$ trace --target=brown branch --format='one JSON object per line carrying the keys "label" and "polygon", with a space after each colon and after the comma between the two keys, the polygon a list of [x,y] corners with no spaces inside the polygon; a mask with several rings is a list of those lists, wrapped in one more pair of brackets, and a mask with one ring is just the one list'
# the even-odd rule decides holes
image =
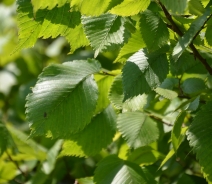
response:
{"label": "brown branch", "polygon": [[[162,9],[166,17],[169,21],[171,24],[172,25],[168,27],[173,30],[175,32],[181,37],[183,36],[183,32],[181,31],[173,20],[172,17],[164,5],[159,1],[158,2]],[[193,40],[189,46],[193,52],[195,58],[198,58],[201,63],[203,64],[206,69],[210,74],[211,76],[212,74],[212,69],[205,59],[202,57],[196,48],[193,44]],[[195,40],[195,38],[199,33],[206,23],[211,17],[212,15],[210,15],[200,30],[194,37]]]}
{"label": "brown branch", "polygon": [[9,153],[6,151],[5,151],[10,161],[14,163],[16,167],[25,178],[26,178],[26,173],[22,171],[17,162],[13,160]]}

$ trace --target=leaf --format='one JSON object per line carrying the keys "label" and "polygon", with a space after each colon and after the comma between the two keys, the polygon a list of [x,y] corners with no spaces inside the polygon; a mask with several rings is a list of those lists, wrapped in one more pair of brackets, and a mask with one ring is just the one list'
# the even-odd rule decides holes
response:
{"label": "leaf", "polygon": [[69,140],[66,140],[63,146],[62,155],[75,156],[81,156],[79,157],[88,156],[92,156],[97,154],[98,153],[110,143],[112,142],[112,138],[114,137],[115,133],[115,127],[116,115],[114,111],[110,105],[109,107],[99,114],[94,117],[89,125],[86,126],[85,129],[80,132],[76,134],[73,134],[69,136]]}
{"label": "leaf", "polygon": [[84,178],[77,179],[75,180],[79,183],[77,184],[94,184],[93,179],[92,177],[88,177]]}
{"label": "leaf", "polygon": [[60,152],[61,146],[63,142],[62,140],[58,140],[53,146],[53,147],[48,150],[47,155],[46,161],[44,162],[41,169],[43,173],[44,172],[47,176],[48,175],[52,172],[55,167],[56,162],[58,154],[59,150]]}
{"label": "leaf", "polygon": [[198,78],[189,78],[187,79],[183,82],[181,87],[184,93],[189,94],[195,94],[199,93],[204,90],[205,90],[206,87],[204,81],[202,79]]}
{"label": "leaf", "polygon": [[96,114],[100,112],[107,107],[110,103],[109,98],[108,100],[108,95],[110,87],[114,78],[114,76],[106,75],[105,76],[99,75],[98,74],[95,76],[95,80],[96,79],[99,91],[99,95],[96,108],[95,113]]}
{"label": "leaf", "polygon": [[169,33],[168,29],[166,25],[160,17],[155,13],[149,10],[147,10],[143,13],[142,13],[140,21],[140,28],[142,35],[147,47],[150,52],[155,50],[163,46],[164,45],[166,45],[169,38]]}
{"label": "leaf", "polygon": [[1,135],[0,144],[0,157],[7,149],[7,148],[11,146],[13,142],[12,138],[6,127],[0,119],[0,137]]}
{"label": "leaf", "polygon": [[147,45],[145,44],[140,31],[140,28],[137,28],[135,32],[135,33],[132,34],[127,43],[125,43],[123,47],[121,49],[118,56],[114,62],[124,62],[132,55],[136,52],[145,47]]}
{"label": "leaf", "polygon": [[172,57],[168,58],[170,59],[170,65],[171,73],[174,75],[181,75],[185,73],[187,71],[193,67],[198,64],[199,61],[195,59],[193,55],[190,53],[186,51],[185,50],[179,58],[177,62],[176,63]]}
{"label": "leaf", "polygon": [[207,22],[207,28],[205,32],[205,37],[207,42],[211,47],[212,45],[211,31],[212,27],[212,19],[208,19],[210,20]]}
{"label": "leaf", "polygon": [[8,183],[12,180],[14,179],[17,174],[17,168],[15,164],[11,162],[5,162],[2,160],[0,160],[0,183]]}
{"label": "leaf", "polygon": [[124,24],[124,19],[115,15],[110,14],[106,13],[108,14],[103,14],[97,17],[89,17],[83,16],[82,18],[82,22],[84,29],[86,35],[89,40],[91,45],[95,51],[95,53],[94,57],[97,57],[98,54],[109,46],[113,45],[122,44],[124,40],[124,29],[125,31]]}
{"label": "leaf", "polygon": [[28,139],[28,137],[26,134],[14,127],[9,125],[7,128],[11,135],[17,150],[14,151],[17,151],[18,149],[18,153],[17,155],[13,155],[13,159],[16,160],[36,160],[34,159],[41,161],[45,160],[47,150],[41,145],[31,139]]}
{"label": "leaf", "polygon": [[103,0],[105,1],[97,0],[93,0],[92,2],[89,0],[71,0],[71,6],[75,9],[79,10],[81,13],[81,14],[89,16],[89,15],[92,16],[98,16],[106,12],[109,7],[109,6],[111,2],[111,0]]}
{"label": "leaf", "polygon": [[50,1],[38,0],[31,0],[33,7],[34,12],[37,12],[39,8],[40,9],[43,9],[48,8],[50,10],[54,8],[55,6],[60,7],[64,5],[65,4],[70,2],[70,0],[54,0]]}
{"label": "leaf", "polygon": [[173,156],[175,152],[174,149],[171,149],[164,159],[161,163],[161,164],[158,169],[158,170],[165,165],[168,160]]}
{"label": "leaf", "polygon": [[123,111],[121,112],[130,112],[139,111],[137,110],[143,111],[143,109],[144,109],[148,102],[148,95],[144,94],[143,95],[139,95],[125,101],[123,105]]}
{"label": "leaf", "polygon": [[121,133],[123,137],[127,142],[130,147],[135,148],[139,148],[139,147],[147,145],[157,140],[159,136],[159,131],[156,122],[151,119],[150,117],[145,114],[141,112],[137,111],[138,112],[128,112],[120,114],[119,115],[117,121],[117,127],[118,129]]}
{"label": "leaf", "polygon": [[122,73],[123,78],[124,100],[140,94],[147,93],[151,92],[151,90],[159,86],[163,81],[168,73],[168,62],[166,56],[166,54],[154,53],[149,54],[144,50],[140,50],[128,59],[128,60],[123,68],[123,75]]}
{"label": "leaf", "polygon": [[128,160],[137,164],[141,166],[146,165],[150,165],[154,163],[160,159],[163,159],[165,156],[156,150],[155,151],[152,147],[148,146],[144,146],[134,150],[128,157]]}
{"label": "leaf", "polygon": [[177,152],[177,150],[180,145],[182,141],[182,138],[185,137],[181,134],[182,126],[184,122],[184,120],[186,116],[186,112],[184,111],[182,111],[178,116],[175,121],[174,124],[171,135],[171,138],[173,146],[175,152]]}
{"label": "leaf", "polygon": [[109,11],[113,14],[114,14],[122,16],[130,16],[138,14],[138,13],[147,9],[151,1],[149,0],[124,0],[122,3],[116,6],[112,9]]}
{"label": "leaf", "polygon": [[[24,48],[32,47],[35,43],[37,39],[42,37],[46,39],[51,37],[55,38],[59,36],[63,36],[69,41],[72,46],[71,50],[72,52],[76,49],[82,46],[88,45],[88,41],[86,38],[81,26],[81,19],[80,21],[81,16],[79,12],[74,11],[70,12],[70,4],[65,4],[60,7],[56,7],[51,10],[38,10],[35,17],[34,17],[32,4],[31,4],[30,0],[19,0],[18,3],[18,11],[17,9],[18,14],[19,38],[19,43],[13,51],[13,53],[17,52]],[[76,40],[75,36],[79,35],[80,34]]]}
{"label": "leaf", "polygon": [[122,109],[122,102],[124,97],[123,92],[122,80],[122,76],[121,75],[117,75],[119,76],[116,76],[111,86],[109,93],[109,98],[112,104],[118,109]]}
{"label": "leaf", "polygon": [[176,92],[168,89],[164,89],[159,87],[154,90],[155,92],[163,97],[171,100],[177,97],[178,95]]}
{"label": "leaf", "polygon": [[98,96],[97,86],[91,75],[99,71],[100,69],[100,64],[95,60],[91,60],[87,61],[83,60],[77,60],[79,61],[66,62],[61,65],[53,64],[45,68],[41,75],[40,75],[36,85],[33,89],[33,93],[29,94],[27,97],[26,110],[27,118],[30,124],[31,132],[31,136],[45,135],[48,137],[52,137],[54,138],[59,137],[63,138],[69,135],[69,134],[78,132],[82,130],[89,123],[91,119],[95,109]]}
{"label": "leaf", "polygon": [[111,183],[118,184],[123,184],[136,183],[143,184],[150,183],[154,184],[155,182],[153,178],[147,178],[141,168],[137,165],[120,159],[116,156],[112,155],[105,158],[101,161],[98,163],[97,168],[95,171],[94,180],[97,184],[107,184]]}
{"label": "leaf", "polygon": [[161,1],[165,6],[165,7],[173,13],[183,14],[187,6],[188,2],[188,0],[179,0],[175,1],[165,0],[161,0]]}
{"label": "leaf", "polygon": [[194,119],[192,123],[189,127],[187,131],[187,138],[189,141],[191,147],[193,147],[193,150],[196,154],[196,156],[202,169],[201,169],[205,178],[206,178],[209,183],[212,182],[212,165],[210,164],[212,161],[212,157],[209,155],[212,155],[212,151],[210,147],[212,143],[211,132],[212,127],[211,125],[211,121],[212,103],[210,100],[206,105],[202,106],[202,108],[197,114]]}
{"label": "leaf", "polygon": [[179,40],[177,44],[174,48],[172,56],[175,62],[176,61],[177,61],[181,55],[193,40],[195,36],[205,23],[207,20],[207,16],[209,16],[211,12],[210,8],[208,9],[206,9],[205,13],[200,17],[199,17],[192,23],[190,27],[186,32]]}
{"label": "leaf", "polygon": [[189,105],[187,109],[188,110],[192,111],[196,111],[199,106],[200,100],[200,96],[197,96]]}
{"label": "leaf", "polygon": [[188,8],[190,13],[195,15],[200,16],[204,13],[205,10],[200,0],[190,0],[188,3]]}

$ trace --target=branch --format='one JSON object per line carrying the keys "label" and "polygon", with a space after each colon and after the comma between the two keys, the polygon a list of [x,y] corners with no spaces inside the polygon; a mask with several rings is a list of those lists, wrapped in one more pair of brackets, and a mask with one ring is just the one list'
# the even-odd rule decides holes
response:
{"label": "branch", "polygon": [[[164,5],[159,1],[158,2],[162,9],[166,17],[169,21],[171,24],[172,25],[168,27],[170,28],[175,32],[181,37],[183,36],[183,33],[178,27],[173,20],[172,17]],[[204,65],[206,69],[210,74],[211,76],[212,74],[212,69],[205,59],[202,57],[196,48],[193,44],[193,42],[191,42],[191,44],[189,46],[193,52],[195,58],[198,58],[200,62]],[[211,17],[212,15],[210,15],[204,24],[202,28],[203,28],[206,23]],[[200,31],[195,35],[194,40],[197,35],[198,35],[201,30],[200,28]]]}
{"label": "branch", "polygon": [[22,171],[17,162],[13,160],[9,153],[6,151],[5,151],[10,161],[14,163],[17,168],[24,177],[26,177],[26,173]]}

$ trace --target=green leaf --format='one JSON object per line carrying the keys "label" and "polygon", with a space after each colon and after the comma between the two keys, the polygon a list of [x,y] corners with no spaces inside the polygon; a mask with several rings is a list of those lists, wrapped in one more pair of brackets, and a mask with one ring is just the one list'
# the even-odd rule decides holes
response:
{"label": "green leaf", "polygon": [[85,129],[78,133],[70,135],[68,140],[66,140],[63,146],[62,155],[75,156],[81,156],[79,157],[88,156],[92,156],[98,153],[110,143],[112,142],[112,139],[115,134],[115,127],[116,115],[114,111],[110,105],[109,107],[99,114],[97,115],[92,119],[90,124],[85,127]]}
{"label": "green leaf", "polygon": [[200,16],[204,13],[205,10],[200,0],[190,0],[188,3],[188,8],[190,13],[195,15]]}
{"label": "green leaf", "polygon": [[8,147],[10,147],[13,142],[12,138],[6,127],[0,119],[0,137],[1,135],[0,144],[0,156],[6,151]]}
{"label": "green leaf", "polygon": [[[81,26],[81,19],[80,21],[81,16],[79,12],[74,11],[70,12],[70,4],[66,4],[61,7],[56,7],[51,10],[38,10],[35,17],[34,17],[32,4],[31,4],[30,0],[19,0],[18,3],[18,11],[17,9],[18,14],[19,36],[19,43],[13,52],[14,53],[21,50],[21,49],[30,47],[34,46],[34,45],[38,38],[51,38],[49,37],[55,38],[59,36],[63,36],[69,41],[72,46],[71,50],[72,52],[76,49],[82,46],[88,45],[88,41],[86,38]],[[79,35],[80,34],[76,40],[75,36]]]}
{"label": "green leaf", "polygon": [[189,94],[193,94],[202,93],[200,92],[206,89],[206,88],[205,84],[203,80],[199,78],[190,78],[186,79],[183,83],[181,87],[184,93]]}
{"label": "green leaf", "polygon": [[65,4],[70,2],[70,0],[54,0],[50,1],[40,0],[31,0],[33,7],[34,12],[37,12],[39,8],[40,9],[43,9],[48,8],[50,10],[54,8],[55,6],[60,7],[64,5]]}
{"label": "green leaf", "polygon": [[94,184],[93,179],[92,177],[88,177],[84,178],[77,179],[75,180],[79,183],[77,184]]}
{"label": "green leaf", "polygon": [[175,1],[165,0],[161,0],[161,1],[165,6],[165,7],[173,13],[183,14],[187,7],[188,1],[189,0],[179,0]]}
{"label": "green leaf", "polygon": [[149,10],[147,10],[143,13],[142,13],[140,21],[140,28],[142,35],[143,38],[149,51],[153,51],[163,46],[164,45],[166,45],[169,38],[169,33],[168,29],[166,25],[160,17],[155,13]]}
{"label": "green leaf", "polygon": [[149,0],[124,0],[122,3],[116,6],[111,10],[109,11],[112,13],[117,15],[126,16],[130,16],[138,14],[138,13],[147,9],[151,1]]}
{"label": "green leaf", "polygon": [[124,96],[123,93],[122,77],[123,76],[119,75],[117,76],[116,76],[111,86],[109,93],[109,98],[112,104],[118,109],[122,109],[123,101]]}
{"label": "green leaf", "polygon": [[47,150],[41,145],[31,139],[28,139],[28,136],[24,133],[16,128],[12,126],[7,126],[7,128],[11,135],[15,144],[17,151],[18,149],[18,153],[17,155],[13,155],[13,159],[16,160],[33,160],[37,159],[37,160],[41,161],[45,160]]}
{"label": "green leaf", "polygon": [[171,149],[162,162],[159,168],[158,169],[158,170],[167,163],[168,160],[173,156],[175,152],[174,149]]}
{"label": "green leaf", "polygon": [[117,127],[118,129],[121,133],[123,137],[127,142],[130,147],[135,148],[136,148],[147,145],[157,140],[159,136],[159,131],[156,122],[153,120],[148,116],[142,112],[136,111],[138,112],[128,112],[121,114],[119,114],[117,121]]}
{"label": "green leaf", "polygon": [[140,31],[140,28],[137,28],[135,32],[135,33],[132,34],[127,43],[125,43],[125,44],[121,49],[118,56],[114,62],[124,62],[132,55],[139,50],[145,47],[147,45],[145,44]]}
{"label": "green leaf", "polygon": [[119,159],[116,155],[112,155],[105,158],[101,161],[98,163],[97,168],[95,171],[94,180],[97,184],[107,184],[111,183],[118,184],[126,184],[133,183],[137,184],[137,183],[141,184],[145,184],[149,183],[154,184],[155,182],[153,178],[146,177],[144,171],[137,165],[130,162]]}
{"label": "green leaf", "polygon": [[99,74],[95,75],[95,79],[96,79],[99,91],[99,95],[96,108],[95,113],[96,114],[100,112],[107,107],[110,103],[109,98],[108,100],[108,95],[110,87],[114,78],[114,76],[107,75],[103,76],[104,75],[97,75]]}
{"label": "green leaf", "polygon": [[125,31],[124,23],[124,19],[116,15],[108,14],[103,14],[97,17],[90,17],[83,16],[82,18],[82,22],[85,32],[86,35],[89,40],[91,45],[95,51],[95,53],[94,57],[97,57],[97,55],[108,47],[112,45],[118,45],[123,43],[124,39],[124,29]]}
{"label": "green leaf", "polygon": [[146,165],[150,165],[154,163],[160,159],[163,159],[165,156],[156,150],[155,151],[152,147],[148,146],[143,146],[145,147],[141,147],[135,150],[128,156],[128,160],[137,164],[141,166]]}
{"label": "green leaf", "polygon": [[211,121],[211,117],[212,103],[210,100],[206,105],[202,106],[202,109],[198,112],[189,128],[188,127],[187,133],[187,137],[189,141],[191,147],[193,147],[193,150],[196,154],[197,158],[199,161],[201,168],[202,166],[202,171],[204,175],[208,182],[212,182],[212,165],[210,164],[212,161],[212,157],[209,155],[212,155],[212,151],[210,147],[212,145],[211,128],[212,130]]}
{"label": "green leaf", "polygon": [[111,0],[103,0],[105,1],[99,0],[93,0],[92,2],[89,0],[71,0],[71,6],[75,9],[79,10],[81,13],[81,14],[85,15],[98,16],[106,12],[108,9],[111,2]]}
{"label": "green leaf", "polygon": [[209,16],[211,12],[210,8],[208,8],[202,16],[197,18],[191,25],[189,29],[186,32],[179,40],[177,44],[174,48],[172,56],[173,56],[174,61],[177,61],[181,55],[186,49],[193,40],[195,36],[205,23],[207,20],[207,16]]}
{"label": "green leaf", "polygon": [[173,147],[175,152],[177,152],[177,150],[182,141],[184,136],[181,133],[183,123],[186,116],[186,112],[184,111],[182,111],[178,116],[175,121],[172,131],[171,136]]}
{"label": "green leaf", "polygon": [[212,19],[208,19],[210,20],[207,22],[207,28],[205,32],[205,37],[207,42],[211,47],[212,45],[211,31],[212,27]]}
{"label": "green leaf", "polygon": [[143,95],[139,95],[125,101],[123,105],[123,112],[132,112],[140,110],[141,112],[144,109],[148,102],[148,95],[144,94]]}
{"label": "green leaf", "polygon": [[176,92],[168,89],[164,89],[159,87],[155,89],[155,92],[163,97],[171,100],[177,97],[178,95]]}
{"label": "green leaf", "polygon": [[200,100],[200,96],[197,96],[189,105],[187,109],[187,110],[192,111],[196,111],[199,106]]}
{"label": "green leaf", "polygon": [[124,100],[140,94],[147,93],[151,92],[151,90],[159,86],[163,81],[166,77],[168,73],[168,62],[166,56],[166,54],[157,53],[153,53],[149,54],[144,50],[140,50],[128,59],[123,69],[123,75],[122,73],[123,78]]}
{"label": "green leaf", "polygon": [[190,69],[199,63],[200,62],[196,59],[195,58],[192,54],[186,51],[185,50],[179,58],[177,62],[176,63],[172,57],[168,58],[170,59],[170,65],[171,73],[174,75],[181,75],[183,74]]}
{"label": "green leaf", "polygon": [[17,174],[17,168],[15,164],[11,162],[5,162],[2,160],[0,160],[0,183],[8,183],[12,180],[14,179]]}
{"label": "green leaf", "polygon": [[33,93],[29,94],[27,98],[26,109],[27,118],[30,124],[31,132],[31,136],[45,135],[54,138],[59,137],[63,138],[69,135],[69,134],[78,132],[82,130],[89,123],[91,119],[95,109],[98,96],[97,86],[91,75],[99,71],[100,69],[100,64],[95,60],[91,60],[87,61],[79,60],[80,61],[66,62],[61,65],[53,64],[45,68],[41,75],[40,74],[39,79],[36,85],[33,89]]}

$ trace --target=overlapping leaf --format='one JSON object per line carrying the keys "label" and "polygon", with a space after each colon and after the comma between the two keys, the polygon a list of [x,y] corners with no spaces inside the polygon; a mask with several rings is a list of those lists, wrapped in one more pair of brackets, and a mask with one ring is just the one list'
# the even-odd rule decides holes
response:
{"label": "overlapping leaf", "polygon": [[158,88],[155,89],[155,92],[163,97],[171,100],[177,97],[178,95],[176,92],[171,90],[158,87]]}
{"label": "overlapping leaf", "polygon": [[87,61],[79,61],[67,62],[61,65],[53,64],[44,69],[43,73],[39,77],[39,79],[31,94],[27,98],[26,111],[28,120],[32,129],[31,136],[42,135],[46,135],[52,137],[65,137],[71,133],[77,132],[81,130],[89,123],[91,119],[96,106],[98,95],[97,85],[91,75],[92,74],[100,70],[100,64],[95,60],[91,60]]}
{"label": "overlapping leaf", "polygon": [[189,29],[186,32],[179,40],[177,44],[174,48],[173,53],[172,55],[174,60],[177,61],[182,54],[189,45],[191,43],[198,32],[200,30],[207,20],[207,19],[211,12],[210,8],[208,8],[202,16],[197,18],[191,25]]}
{"label": "overlapping leaf", "polygon": [[[45,10],[47,9],[37,11],[36,16],[34,16],[33,12],[33,8],[30,0],[18,0],[18,13],[19,35],[19,43],[13,52],[13,53],[20,50],[24,48],[32,47],[35,43],[37,39],[41,37],[46,38],[50,37],[54,38],[60,35],[65,37],[69,41],[72,46],[72,52],[77,48],[84,46],[89,44],[81,28],[80,23],[81,22],[80,17],[80,13],[74,11],[70,12],[70,5],[66,4],[61,7],[56,7],[51,10]],[[80,33],[80,37],[78,37],[77,42],[74,36]]]}
{"label": "overlapping leaf", "polygon": [[196,154],[200,164],[202,168],[202,171],[205,177],[209,183],[212,182],[212,165],[210,164],[212,161],[212,156],[211,158],[212,152],[211,146],[212,144],[212,136],[211,132],[212,128],[211,120],[212,108],[212,103],[211,101],[202,107],[202,108],[197,114],[192,123],[188,129],[187,134],[190,144],[193,148],[193,150]]}
{"label": "overlapping leaf", "polygon": [[103,0],[105,1],[99,0],[92,0],[94,1],[86,0],[72,0],[71,2],[71,6],[75,9],[79,10],[82,13],[80,14],[88,15],[97,16],[102,14],[106,12],[109,7],[109,6],[111,2],[111,0]]}
{"label": "overlapping leaf", "polygon": [[153,53],[149,54],[144,50],[140,50],[128,59],[123,69],[123,75],[122,73],[123,78],[124,100],[125,100],[134,96],[145,93],[148,93],[153,89],[159,86],[163,81],[168,73],[168,62],[166,56],[166,54],[160,53]]}
{"label": "overlapping leaf", "polygon": [[173,147],[175,152],[177,152],[177,150],[183,139],[183,138],[185,135],[184,133],[184,136],[181,133],[182,125],[183,125],[185,117],[186,117],[186,112],[184,111],[180,113],[177,118],[174,124],[174,126],[172,130],[171,136]]}
{"label": "overlapping leaf", "polygon": [[159,133],[157,125],[155,121],[142,112],[136,111],[138,112],[128,112],[121,114],[119,114],[117,121],[117,125],[118,129],[121,133],[124,138],[127,142],[130,147],[136,148],[147,145],[155,141],[159,137]]}
{"label": "overlapping leaf", "polygon": [[188,1],[189,0],[179,0],[175,1],[165,0],[161,0],[161,1],[165,6],[167,9],[174,13],[183,14],[187,7]]}
{"label": "overlapping leaf", "polygon": [[120,184],[127,184],[131,183],[140,184],[145,184],[149,183],[154,184],[156,183],[154,179],[150,177],[147,176],[141,168],[137,165],[130,162],[119,159],[117,156],[113,155],[107,157],[100,162],[98,163],[96,171],[95,170],[94,181],[98,184],[107,184],[111,183]]}
{"label": "overlapping leaf", "polygon": [[117,15],[126,16],[130,16],[138,14],[138,13],[147,9],[151,1],[149,0],[124,0],[122,3],[116,6],[111,10],[109,11],[112,13]]}
{"label": "overlapping leaf", "polygon": [[69,2],[71,1],[69,0],[53,0],[49,1],[39,0],[33,0],[31,1],[33,6],[34,12],[37,12],[38,9],[43,9],[47,8],[51,10],[52,9],[56,6],[60,7]]}
{"label": "overlapping leaf", "polygon": [[112,143],[112,139],[115,133],[115,127],[116,115],[114,111],[110,105],[109,107],[94,117],[91,121],[91,122],[85,129],[78,133],[69,136],[69,140],[66,140],[63,146],[62,155],[66,155],[79,156],[81,157],[86,156],[91,156],[96,154],[101,151],[101,149],[106,147],[111,141]]}
{"label": "overlapping leaf", "polygon": [[115,61],[116,62],[124,62],[132,55],[139,50],[145,47],[147,45],[144,42],[144,41],[141,34],[140,28],[137,28],[135,32],[136,33],[133,33],[126,44],[122,47],[118,56]]}
{"label": "overlapping leaf", "polygon": [[89,40],[91,45],[95,51],[95,57],[102,51],[106,49],[108,47],[112,45],[118,45],[123,43],[124,39],[124,33],[125,29],[124,24],[124,19],[116,15],[108,14],[103,14],[97,17],[90,17],[83,16],[82,19],[82,23],[84,27],[85,33]]}
{"label": "overlapping leaf", "polygon": [[161,47],[166,44],[169,38],[169,33],[168,29],[166,25],[160,17],[155,13],[149,10],[146,10],[142,15],[140,21],[140,28],[142,35],[143,38],[146,44],[149,51],[153,51]]}

